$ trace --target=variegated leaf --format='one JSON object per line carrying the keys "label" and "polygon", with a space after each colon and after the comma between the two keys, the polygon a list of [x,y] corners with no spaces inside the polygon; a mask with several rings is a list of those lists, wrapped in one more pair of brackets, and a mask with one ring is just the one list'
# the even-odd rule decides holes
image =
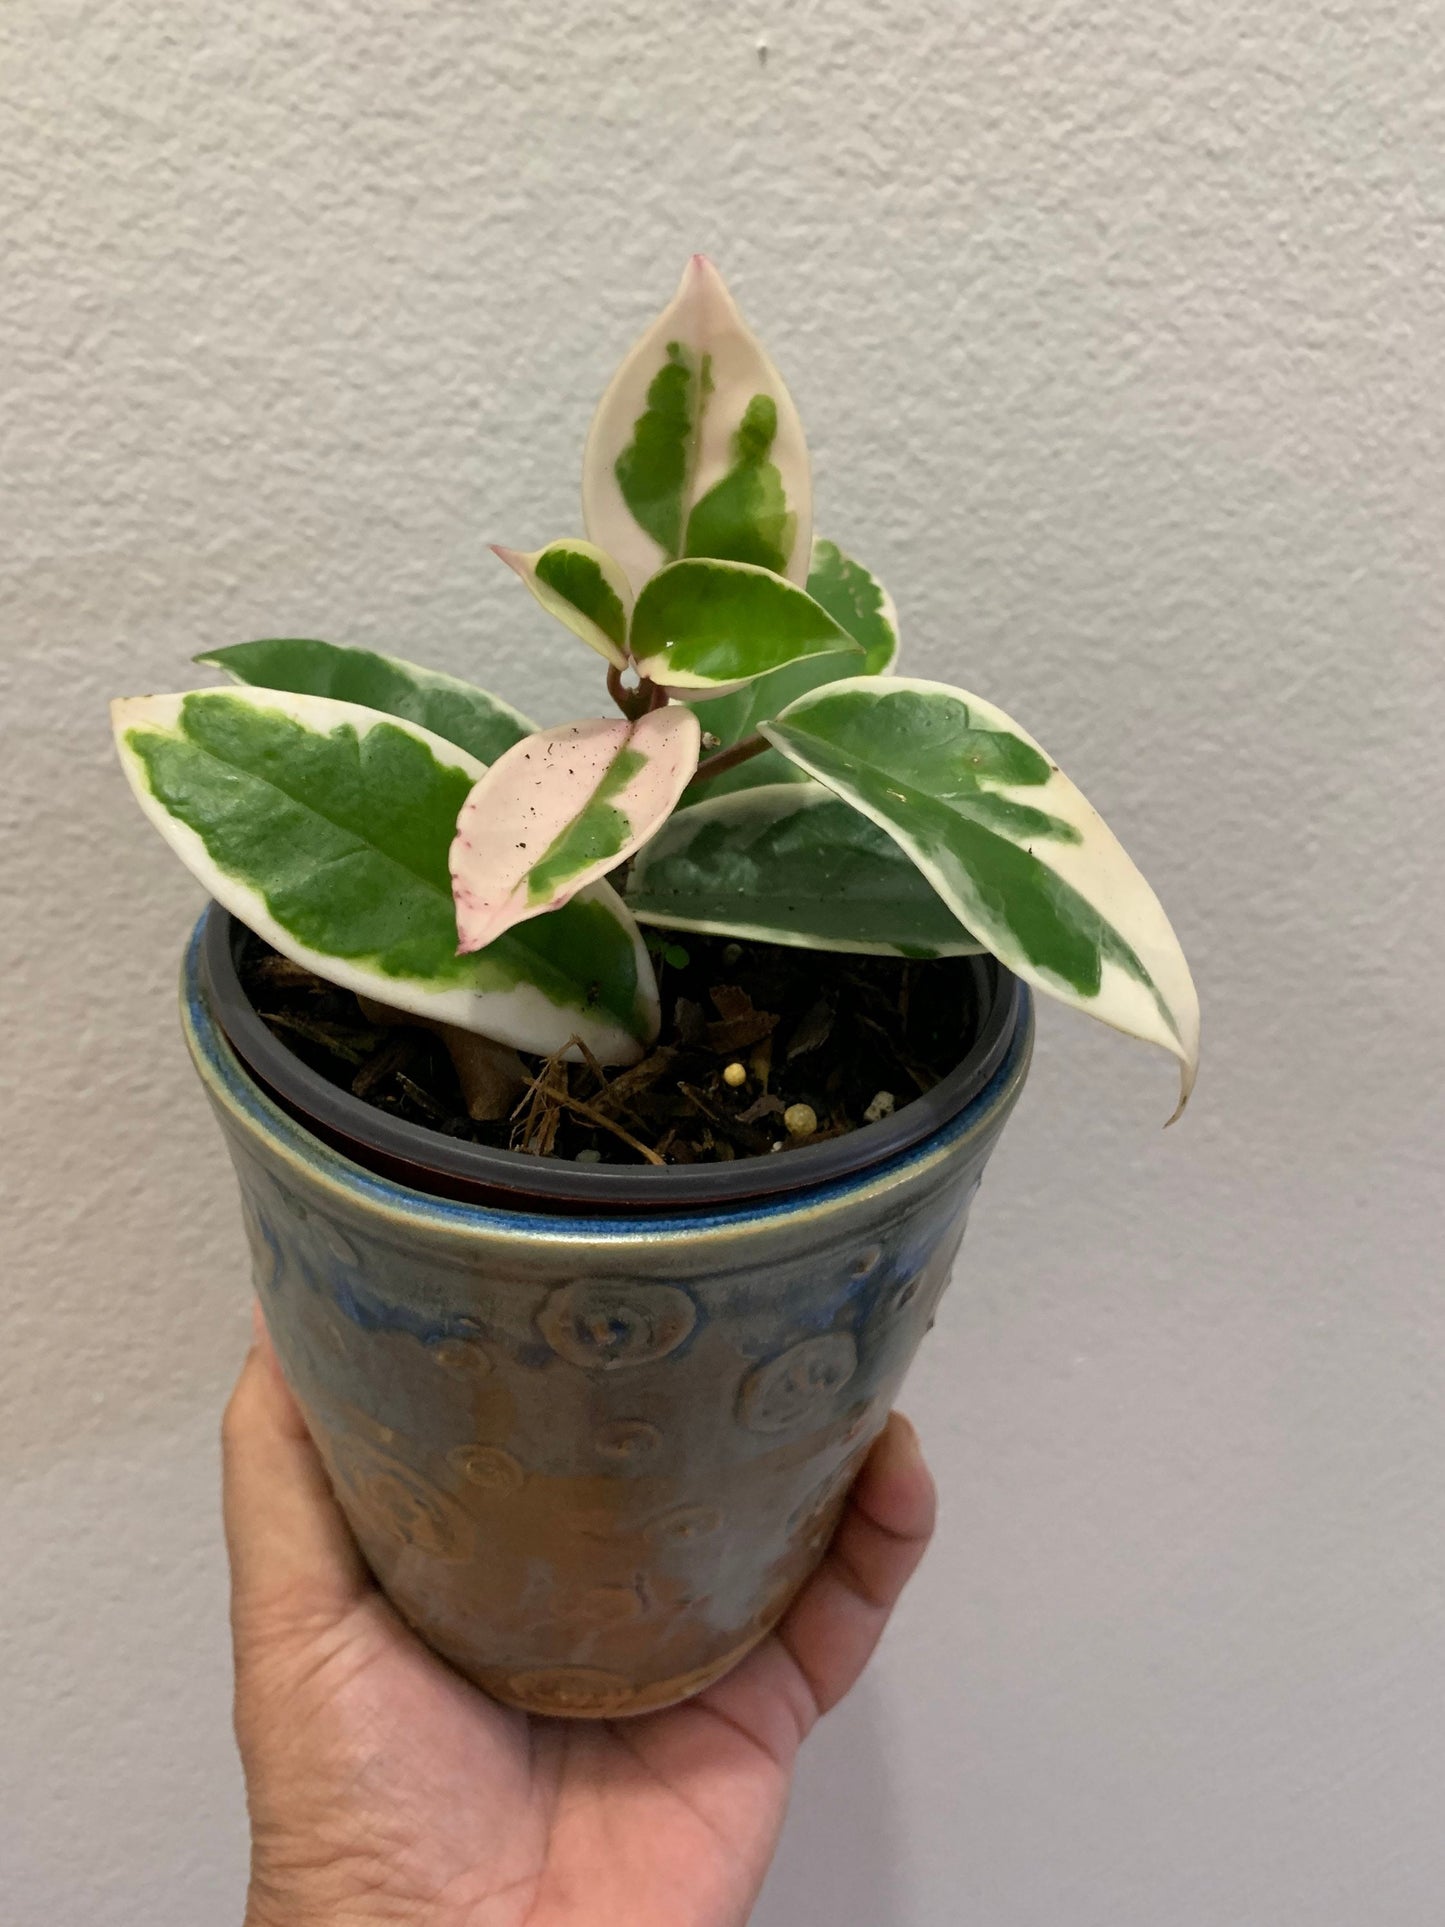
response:
{"label": "variegated leaf", "polygon": [[533,724],[501,699],[464,681],[402,659],[313,639],[265,639],[203,652],[194,661],[218,667],[242,684],[351,702],[416,723],[488,764],[532,730]]}
{"label": "variegated leaf", "polygon": [[832,542],[815,538],[806,590],[865,649],[862,673],[876,675],[889,673],[896,664],[899,643],[897,614],[893,601],[881,583],[863,566]]}
{"label": "variegated leaf", "polygon": [[625,574],[609,554],[589,542],[568,539],[554,542],[531,555],[495,545],[492,551],[519,575],[541,606],[614,666],[621,668],[627,664],[627,634],[633,597]]}
{"label": "variegated leaf", "polygon": [[778,373],[741,317],[716,267],[700,254],[691,259],[673,300],[630,352],[598,405],[584,453],[583,506],[587,535],[618,558],[637,591],[663,564],[689,555],[751,562],[803,583],[811,550],[811,491],[805,439],[795,407]]}
{"label": "variegated leaf", "polygon": [[459,815],[450,860],[460,951],[466,953],[491,945],[502,932],[569,901],[579,889],[615,868],[665,821],[696,768],[700,734],[695,717],[684,707],[663,707],[635,721],[605,719],[569,724],[533,735],[507,753],[474,787]]}
{"label": "variegated leaf", "polygon": [[1187,964],[1159,901],[1100,817],[1033,739],[997,707],[946,685],[909,679],[857,678],[808,693],[762,730],[795,763],[872,819],[907,852],[952,912],[1006,965],[1039,989],[1174,1054],[1181,1064],[1181,1110],[1192,1087],[1198,1063],[1200,1009]]}
{"label": "variegated leaf", "polygon": [[640,673],[665,689],[682,692],[711,690],[719,694],[806,657],[831,656],[861,661],[863,647],[802,590],[770,571],[745,563],[696,559],[672,563],[652,578],[638,597],[632,624],[632,654]]}
{"label": "variegated leaf", "polygon": [[458,813],[485,765],[457,746],[418,726],[351,703],[281,691],[240,688],[130,699],[112,705],[114,731],[124,770],[143,811],[213,897],[283,954],[338,985],[391,1006],[545,1055],[564,1048],[576,1034],[603,1062],[633,1062],[658,1028],[657,988],[640,932],[614,891],[600,883],[553,915],[538,918],[477,955],[459,956],[447,856]]}
{"label": "variegated leaf", "polygon": [[661,927],[753,939],[811,949],[919,957],[974,954],[984,947],[960,924],[910,859],[888,835],[829,789],[807,778],[706,799],[672,817],[640,852],[630,871],[625,899],[640,922]]}
{"label": "variegated leaf", "polygon": [[[692,703],[706,737],[713,737],[721,750],[729,748],[756,732],[760,723],[778,714],[796,697],[828,682],[858,674],[885,674],[895,662],[898,645],[897,619],[891,599],[873,575],[831,543],[815,538],[807,592],[866,651],[861,669],[851,654],[809,656],[763,676],[727,694]],[[776,784],[806,781],[805,774],[776,751],[768,749],[705,783],[695,784],[683,798],[684,808],[703,797],[712,798]]]}

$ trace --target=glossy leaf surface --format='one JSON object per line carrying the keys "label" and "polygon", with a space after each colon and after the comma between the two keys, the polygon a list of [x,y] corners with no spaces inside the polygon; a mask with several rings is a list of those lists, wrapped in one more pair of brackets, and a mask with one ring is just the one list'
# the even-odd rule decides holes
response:
{"label": "glossy leaf surface", "polygon": [[604,1062],[633,1061],[657,1026],[656,987],[639,931],[614,892],[602,885],[473,956],[458,956],[448,860],[457,815],[484,767],[458,747],[409,723],[345,702],[275,691],[233,689],[131,699],[112,705],[114,732],[126,774],[143,811],[213,897],[283,954],[358,994],[541,1054],[558,1050],[578,1033]]}
{"label": "glossy leaf surface", "polygon": [[627,633],[633,597],[625,575],[610,555],[589,542],[562,539],[530,555],[494,545],[494,553],[517,573],[543,608],[617,668],[627,665]]}
{"label": "glossy leaf surface", "polygon": [[899,641],[897,613],[891,597],[878,579],[860,563],[829,541],[818,539],[814,542],[806,590],[866,651],[861,673],[876,675],[889,673],[896,663]]}
{"label": "glossy leaf surface", "polygon": [[[859,674],[885,674],[895,662],[898,645],[897,623],[891,600],[876,578],[831,543],[815,539],[807,591],[866,652],[861,668],[851,654],[810,656],[759,678],[725,695],[691,702],[704,731],[724,750],[756,732],[761,722],[779,714],[796,697],[824,683]],[[683,804],[774,784],[806,781],[805,774],[776,750],[769,749],[687,792]]]}
{"label": "glossy leaf surface", "polygon": [[1198,1063],[1200,1010],[1183,953],[1158,900],[1105,823],[1035,741],[1002,711],[970,694],[937,683],[895,678],[860,678],[830,685],[798,699],[762,731],[785,755],[877,823],[906,851],[955,915],[1007,966],[1040,989],[1125,1032],[1169,1049],[1181,1062],[1181,1108],[1191,1090]]}
{"label": "glossy leaf surface", "polygon": [[239,683],[356,703],[412,722],[457,745],[485,763],[493,761],[534,726],[506,702],[469,683],[401,659],[312,639],[273,639],[233,645],[198,655],[195,661],[219,667]]}
{"label": "glossy leaf surface", "polygon": [[921,957],[977,953],[983,947],[962,927],[904,851],[871,821],[820,784],[807,779],[706,800],[675,815],[643,849],[632,867],[625,900],[642,923],[826,950]]}
{"label": "glossy leaf surface", "polygon": [[503,932],[569,901],[578,890],[617,867],[666,820],[696,768],[699,742],[697,719],[683,706],[656,709],[636,721],[596,719],[533,734],[511,750],[476,783],[460,813],[449,857],[460,950],[470,952],[491,944]]}
{"label": "glossy leaf surface", "polygon": [[801,583],[806,577],[811,547],[811,493],[806,445],[796,410],[780,376],[743,320],[716,267],[700,254],[690,261],[673,300],[628,354],[596,410],[584,454],[583,517],[589,539],[618,558],[636,591],[665,563],[691,555],[751,562]]}
{"label": "glossy leaf surface", "polygon": [[778,575],[748,564],[690,559],[673,564],[653,576],[638,598],[632,625],[632,650],[639,672],[661,686],[681,693],[711,689],[718,694],[804,658],[833,656],[861,662],[863,649],[816,601]]}

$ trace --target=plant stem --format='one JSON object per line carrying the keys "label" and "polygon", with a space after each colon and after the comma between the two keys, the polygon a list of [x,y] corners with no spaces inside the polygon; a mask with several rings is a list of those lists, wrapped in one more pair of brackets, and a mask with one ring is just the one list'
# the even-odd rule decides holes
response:
{"label": "plant stem", "polygon": [[614,665],[609,665],[607,676],[607,687],[616,704],[629,721],[637,721],[644,715],[665,705],[669,699],[667,691],[646,677],[640,677],[635,689],[628,689],[622,681],[622,672]]}
{"label": "plant stem", "polygon": [[651,685],[642,683],[635,689],[630,690],[622,683],[622,671],[615,665],[609,665],[606,678],[608,691],[619,709],[629,721],[636,721],[647,710]]}
{"label": "plant stem", "polygon": [[694,785],[710,780],[766,751],[771,746],[761,735],[753,735],[701,762],[692,780]]}

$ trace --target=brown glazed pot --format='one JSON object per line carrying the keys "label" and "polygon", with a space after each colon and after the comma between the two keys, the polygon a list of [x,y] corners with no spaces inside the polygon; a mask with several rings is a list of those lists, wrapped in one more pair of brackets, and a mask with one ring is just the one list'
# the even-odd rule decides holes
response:
{"label": "brown glazed pot", "polygon": [[881,1125],[779,1157],[675,1170],[592,1170],[456,1142],[380,1114],[327,1084],[275,1043],[239,991],[231,921],[214,908],[200,922],[185,960],[183,1012],[188,1042],[236,1166],[258,1290],[276,1347],[357,1539],[385,1592],[434,1649],[497,1699],[539,1714],[605,1718],[653,1710],[695,1693],[729,1669],[769,1630],[822,1555],[857,1467],[884,1421],[948,1279],[981,1173],[1025,1078],[1033,1030],[1028,993],[990,959],[978,960],[979,1044],[949,1080]]}

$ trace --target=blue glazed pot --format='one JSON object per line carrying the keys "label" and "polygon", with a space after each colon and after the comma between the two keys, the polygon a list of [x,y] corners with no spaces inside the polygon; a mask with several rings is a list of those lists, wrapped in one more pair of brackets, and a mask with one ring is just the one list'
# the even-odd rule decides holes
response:
{"label": "blue glazed pot", "polygon": [[[394,1170],[394,1151],[367,1153],[375,1111],[331,1090],[357,1116],[302,1124],[293,1090],[278,1103],[227,1038],[250,1034],[230,988],[217,989],[228,931],[215,910],[199,924],[185,960],[182,1007],[187,1040],[236,1167],[258,1290],[278,1353],[362,1550],[392,1602],[442,1656],[497,1699],[539,1714],[600,1717],[646,1712],[689,1696],[727,1671],[769,1630],[822,1555],[858,1465],[883,1423],[946,1284],[984,1167],[1025,1079],[1033,1033],[1028,993],[989,960],[992,1052],[981,1087],[913,1143],[906,1128],[882,1136],[906,1148],[818,1182],[816,1148],[707,1169],[742,1195],[709,1202],[677,1198],[673,1171],[632,1174],[653,1184],[647,1206],[581,1200],[594,1174],[563,1166],[575,1202],[548,1196],[521,1210],[437,1195],[368,1170],[357,1156]],[[797,1187],[748,1197],[749,1183],[788,1184],[791,1165]],[[946,1086],[968,1089],[962,1066]]]}

